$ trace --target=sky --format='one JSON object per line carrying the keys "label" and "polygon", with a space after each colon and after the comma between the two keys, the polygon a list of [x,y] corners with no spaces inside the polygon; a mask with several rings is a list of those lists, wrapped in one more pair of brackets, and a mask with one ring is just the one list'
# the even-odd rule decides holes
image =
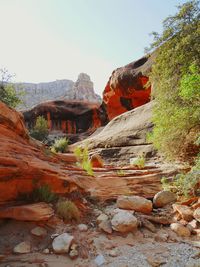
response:
{"label": "sky", "polygon": [[162,22],[168,15],[172,15],[177,11],[176,6],[187,1],[184,0],[0,0],[0,32],[1,36],[0,45],[0,68],[7,68],[10,74],[15,74],[13,82],[47,82],[60,79],[68,79],[76,81],[79,73],[84,72],[90,75],[91,79],[94,83],[95,91],[101,95],[110,76],[113,70],[140,58],[144,55],[144,48],[148,46],[152,42],[152,38],[149,34],[153,31],[162,32]]}

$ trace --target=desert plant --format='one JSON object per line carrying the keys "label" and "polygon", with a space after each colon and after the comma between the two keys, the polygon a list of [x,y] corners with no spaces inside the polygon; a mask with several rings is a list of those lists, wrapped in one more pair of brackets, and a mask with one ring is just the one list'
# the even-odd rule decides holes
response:
{"label": "desert plant", "polygon": [[121,170],[117,170],[117,175],[120,176],[125,176],[126,174],[124,170],[120,169]]}
{"label": "desert plant", "polygon": [[141,154],[138,158],[132,161],[131,160],[131,165],[134,165],[138,167],[139,168],[144,168],[145,167],[145,163],[146,161],[144,156],[142,155]]}
{"label": "desert plant", "polygon": [[[187,150],[196,140],[199,129],[200,107],[199,103],[200,99],[199,87],[200,77],[199,73],[200,67],[199,47],[200,30],[199,32],[200,24],[199,18],[200,14],[199,0],[189,1],[178,7],[178,12],[172,16],[170,16],[163,21],[163,32],[160,34],[153,32],[154,41],[150,47],[155,50],[155,61],[152,67],[152,71],[150,75],[150,80],[153,85],[152,95],[156,100],[153,110],[153,119],[154,127],[151,141],[153,141],[154,146],[160,151],[169,159],[184,159],[191,160],[191,156],[188,157]],[[196,151],[194,151],[194,158],[196,155]]]}
{"label": "desert plant", "polygon": [[176,175],[173,179],[169,179],[165,177],[163,177],[161,181],[163,189],[166,190],[171,191],[175,193],[179,196],[182,196],[186,198],[193,196],[197,196],[200,195],[200,155],[196,158],[196,162],[192,169],[188,173],[184,174],[184,173]]}
{"label": "desert plant", "polygon": [[52,192],[49,186],[50,185],[45,184],[40,186],[37,186],[37,180],[35,183],[33,180],[33,184],[34,188],[32,192],[31,193],[21,194],[19,197],[19,198],[29,202],[44,202],[48,203],[55,202],[58,198],[56,194]]}
{"label": "desert plant", "polygon": [[56,211],[59,216],[64,219],[68,221],[71,221],[73,219],[77,221],[79,220],[80,216],[80,212],[76,205],[71,201],[69,200],[59,200],[56,206]]}
{"label": "desert plant", "polygon": [[20,100],[20,95],[22,95],[22,92],[18,93],[17,92],[13,84],[10,83],[11,78],[12,80],[13,75],[9,74],[9,73],[7,69],[0,69],[0,100],[10,107],[15,108],[20,104],[22,103],[21,98]]}
{"label": "desert plant", "polygon": [[63,153],[66,152],[69,142],[69,140],[68,139],[64,137],[65,138],[62,138],[55,140],[54,144],[51,146],[51,151],[55,153],[59,152]]}
{"label": "desert plant", "polygon": [[89,154],[88,149],[87,147],[82,148],[80,147],[76,147],[74,151],[74,153],[77,159],[77,165],[84,169],[88,174],[89,175],[93,176],[94,175],[91,162],[89,158]]}
{"label": "desert plant", "polygon": [[47,137],[49,132],[48,131],[48,124],[46,119],[42,116],[38,116],[36,120],[35,126],[33,128],[30,132],[30,136],[40,141],[44,141]]}

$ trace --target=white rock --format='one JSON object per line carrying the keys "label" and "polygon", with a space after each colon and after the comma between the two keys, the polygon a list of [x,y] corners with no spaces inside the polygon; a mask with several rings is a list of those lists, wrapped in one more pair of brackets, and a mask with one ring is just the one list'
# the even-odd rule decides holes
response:
{"label": "white rock", "polygon": [[32,229],[31,232],[32,234],[39,237],[46,236],[47,234],[47,230],[45,228],[41,227],[36,227]]}
{"label": "white rock", "polygon": [[69,250],[72,243],[74,239],[75,238],[67,233],[64,233],[56,237],[55,238],[52,243],[52,246],[55,253],[68,253]]}
{"label": "white rock", "polygon": [[79,255],[77,250],[75,249],[71,250],[69,253],[69,257],[72,259],[74,259],[78,257],[78,255]]}
{"label": "white rock", "polygon": [[186,227],[179,223],[172,223],[170,226],[171,230],[173,230],[178,236],[185,237],[189,237],[191,234],[190,230]]}
{"label": "white rock", "polygon": [[45,254],[49,254],[50,252],[48,248],[47,248],[43,250],[44,255]]}
{"label": "white rock", "polygon": [[120,232],[127,232],[132,231],[136,229],[138,224],[137,218],[130,212],[128,211],[123,210],[114,215],[114,216],[111,221],[111,223],[113,230]]}
{"label": "white rock", "polygon": [[112,226],[110,221],[108,220],[104,220],[106,221],[102,221],[99,225],[99,228],[105,232],[111,234],[112,232]]}
{"label": "white rock", "polygon": [[84,232],[86,232],[88,230],[88,226],[85,224],[79,224],[78,227],[79,231]]}
{"label": "white rock", "polygon": [[97,224],[99,224],[103,221],[104,221],[108,220],[108,216],[107,215],[102,213],[102,214],[99,215],[96,220],[97,222]]}
{"label": "white rock", "polygon": [[13,252],[16,253],[21,254],[26,253],[30,253],[31,249],[31,245],[30,242],[25,241],[23,242],[22,242],[15,246]]}
{"label": "white rock", "polygon": [[96,260],[94,260],[97,266],[100,266],[104,264],[105,263],[105,259],[103,255],[101,254],[100,254],[94,259]]}

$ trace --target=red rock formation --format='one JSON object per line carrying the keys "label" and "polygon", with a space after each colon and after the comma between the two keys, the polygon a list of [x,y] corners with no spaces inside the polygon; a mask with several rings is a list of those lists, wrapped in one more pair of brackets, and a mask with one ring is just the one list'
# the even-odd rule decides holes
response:
{"label": "red rock formation", "polygon": [[109,80],[103,93],[103,101],[106,106],[107,113],[109,120],[127,111],[142,105],[150,101],[151,86],[147,84],[149,80],[148,73],[151,67],[152,63],[152,59],[148,57],[144,57],[139,60],[117,69],[113,72]]}
{"label": "red rock formation", "polygon": [[54,156],[49,156],[45,154],[45,147],[38,144],[29,138],[28,134],[23,122],[23,118],[21,114],[8,107],[0,101],[0,179],[0,202],[16,198],[21,193],[32,191],[35,182],[39,185],[45,184],[49,184],[52,190],[60,193],[68,192],[77,187],[66,171],[64,170],[59,158]]}
{"label": "red rock formation", "polygon": [[38,116],[42,116],[46,118],[48,122],[48,127],[50,132],[59,131],[63,133],[70,134],[74,134],[81,133],[89,131],[93,131],[105,123],[106,119],[105,114],[100,110],[102,109],[99,104],[95,103],[90,103],[82,101],[74,101],[59,100],[53,101],[45,102],[36,106],[32,109],[23,112],[25,121],[28,128],[32,128],[33,127]]}

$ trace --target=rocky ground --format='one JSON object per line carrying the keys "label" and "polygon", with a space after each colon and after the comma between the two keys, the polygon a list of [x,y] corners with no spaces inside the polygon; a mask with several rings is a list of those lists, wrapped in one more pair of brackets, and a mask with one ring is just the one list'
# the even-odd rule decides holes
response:
{"label": "rocky ground", "polygon": [[[116,201],[100,203],[85,197],[83,201],[85,209],[79,221],[77,222],[65,222],[56,215],[50,216],[48,220],[36,221],[39,205],[33,214],[22,206],[23,212],[12,212],[12,214],[22,214],[27,217],[29,221],[24,221],[8,219],[1,220],[0,231],[0,266],[20,267],[25,266],[56,266],[60,267],[73,266],[89,266],[93,267],[98,266],[114,266],[118,267],[133,266],[143,267],[154,266],[183,267],[195,267],[200,266],[200,256],[199,213],[200,199],[196,198],[187,203],[177,204],[166,204],[175,200],[174,195],[165,192],[161,192],[154,197],[153,206],[151,201],[141,197],[134,197],[121,196]],[[53,208],[52,204],[48,208]],[[33,217],[35,222],[31,221]]]}

